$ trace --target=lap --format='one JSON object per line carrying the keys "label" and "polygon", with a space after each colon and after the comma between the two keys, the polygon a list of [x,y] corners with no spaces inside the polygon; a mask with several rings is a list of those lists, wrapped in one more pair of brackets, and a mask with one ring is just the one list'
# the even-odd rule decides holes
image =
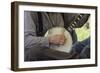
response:
{"label": "lap", "polygon": [[89,58],[90,56],[90,38],[88,38],[80,42],[76,42],[73,46],[72,48],[72,52],[75,52],[79,54],[79,58]]}

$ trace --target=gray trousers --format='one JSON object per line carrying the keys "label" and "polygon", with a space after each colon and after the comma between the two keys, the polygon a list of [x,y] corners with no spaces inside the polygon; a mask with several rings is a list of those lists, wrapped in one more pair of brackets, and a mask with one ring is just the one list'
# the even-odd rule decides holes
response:
{"label": "gray trousers", "polygon": [[[26,49],[25,52],[25,61],[36,61],[49,60],[55,60],[57,59],[52,57],[54,56],[51,57],[46,54],[49,54],[51,54],[49,52],[47,53],[46,52],[45,50],[50,49],[46,47],[34,46],[33,50],[32,48],[30,49]],[[71,54],[75,53],[76,54],[77,52],[77,55],[70,58],[73,59],[78,58],[79,59],[90,58],[90,38],[88,38],[80,42],[76,42],[73,46],[72,49]],[[58,57],[59,55],[61,53],[58,53]],[[67,59],[67,55],[66,58],[64,59]],[[68,56],[70,56],[69,54]],[[56,52],[55,51],[55,53],[56,53]],[[65,56],[65,55],[64,54],[64,56]],[[62,57],[63,57],[63,56],[62,55]],[[76,58],[76,56],[77,56],[77,57]],[[60,57],[59,58],[60,60]],[[62,59],[62,58],[61,57],[61,59]]]}
{"label": "gray trousers", "polygon": [[28,50],[24,51],[25,55],[24,53],[24,61],[36,61],[49,60],[57,60],[51,57],[48,57],[46,54],[48,53],[45,54],[46,51],[44,51],[50,48],[45,47],[35,46],[35,47]]}

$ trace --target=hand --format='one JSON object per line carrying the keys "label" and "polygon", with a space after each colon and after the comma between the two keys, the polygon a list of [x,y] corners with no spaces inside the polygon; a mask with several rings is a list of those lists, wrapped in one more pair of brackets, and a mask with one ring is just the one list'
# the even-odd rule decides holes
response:
{"label": "hand", "polygon": [[54,35],[49,37],[49,42],[52,44],[59,44],[63,45],[64,44],[66,39],[64,35],[65,34],[60,34],[58,35]]}

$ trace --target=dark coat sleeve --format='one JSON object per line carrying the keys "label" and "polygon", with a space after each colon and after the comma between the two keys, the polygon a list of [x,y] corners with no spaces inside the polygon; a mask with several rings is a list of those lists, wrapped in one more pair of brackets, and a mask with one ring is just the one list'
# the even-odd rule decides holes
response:
{"label": "dark coat sleeve", "polygon": [[79,28],[83,26],[87,21],[90,15],[91,14],[82,14],[82,16],[78,21],[77,19],[79,18],[76,18],[80,15],[77,13],[65,13],[64,15],[63,13],[64,22],[67,29],[70,25],[71,27],[71,25],[76,19],[76,23],[74,28]]}

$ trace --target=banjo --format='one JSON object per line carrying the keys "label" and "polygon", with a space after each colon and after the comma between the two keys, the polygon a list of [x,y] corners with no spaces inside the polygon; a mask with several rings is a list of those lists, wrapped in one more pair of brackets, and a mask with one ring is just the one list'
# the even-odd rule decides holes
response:
{"label": "banjo", "polygon": [[[49,29],[45,34],[44,37],[54,36],[53,35],[61,34],[61,33],[64,33],[65,38],[66,38],[65,43],[63,45],[58,45],[58,44],[56,45],[56,44],[50,44],[50,49],[52,49],[57,51],[60,51],[60,52],[70,53],[71,52],[72,44],[73,43],[72,38],[70,32],[69,32],[70,30],[74,30],[74,27],[77,26],[77,22],[83,17],[84,14],[80,14],[76,16],[75,19],[70,23],[70,26],[67,28],[68,30],[65,29],[65,28],[62,27],[54,27],[54,28]],[[69,31],[68,31],[69,30]]]}

